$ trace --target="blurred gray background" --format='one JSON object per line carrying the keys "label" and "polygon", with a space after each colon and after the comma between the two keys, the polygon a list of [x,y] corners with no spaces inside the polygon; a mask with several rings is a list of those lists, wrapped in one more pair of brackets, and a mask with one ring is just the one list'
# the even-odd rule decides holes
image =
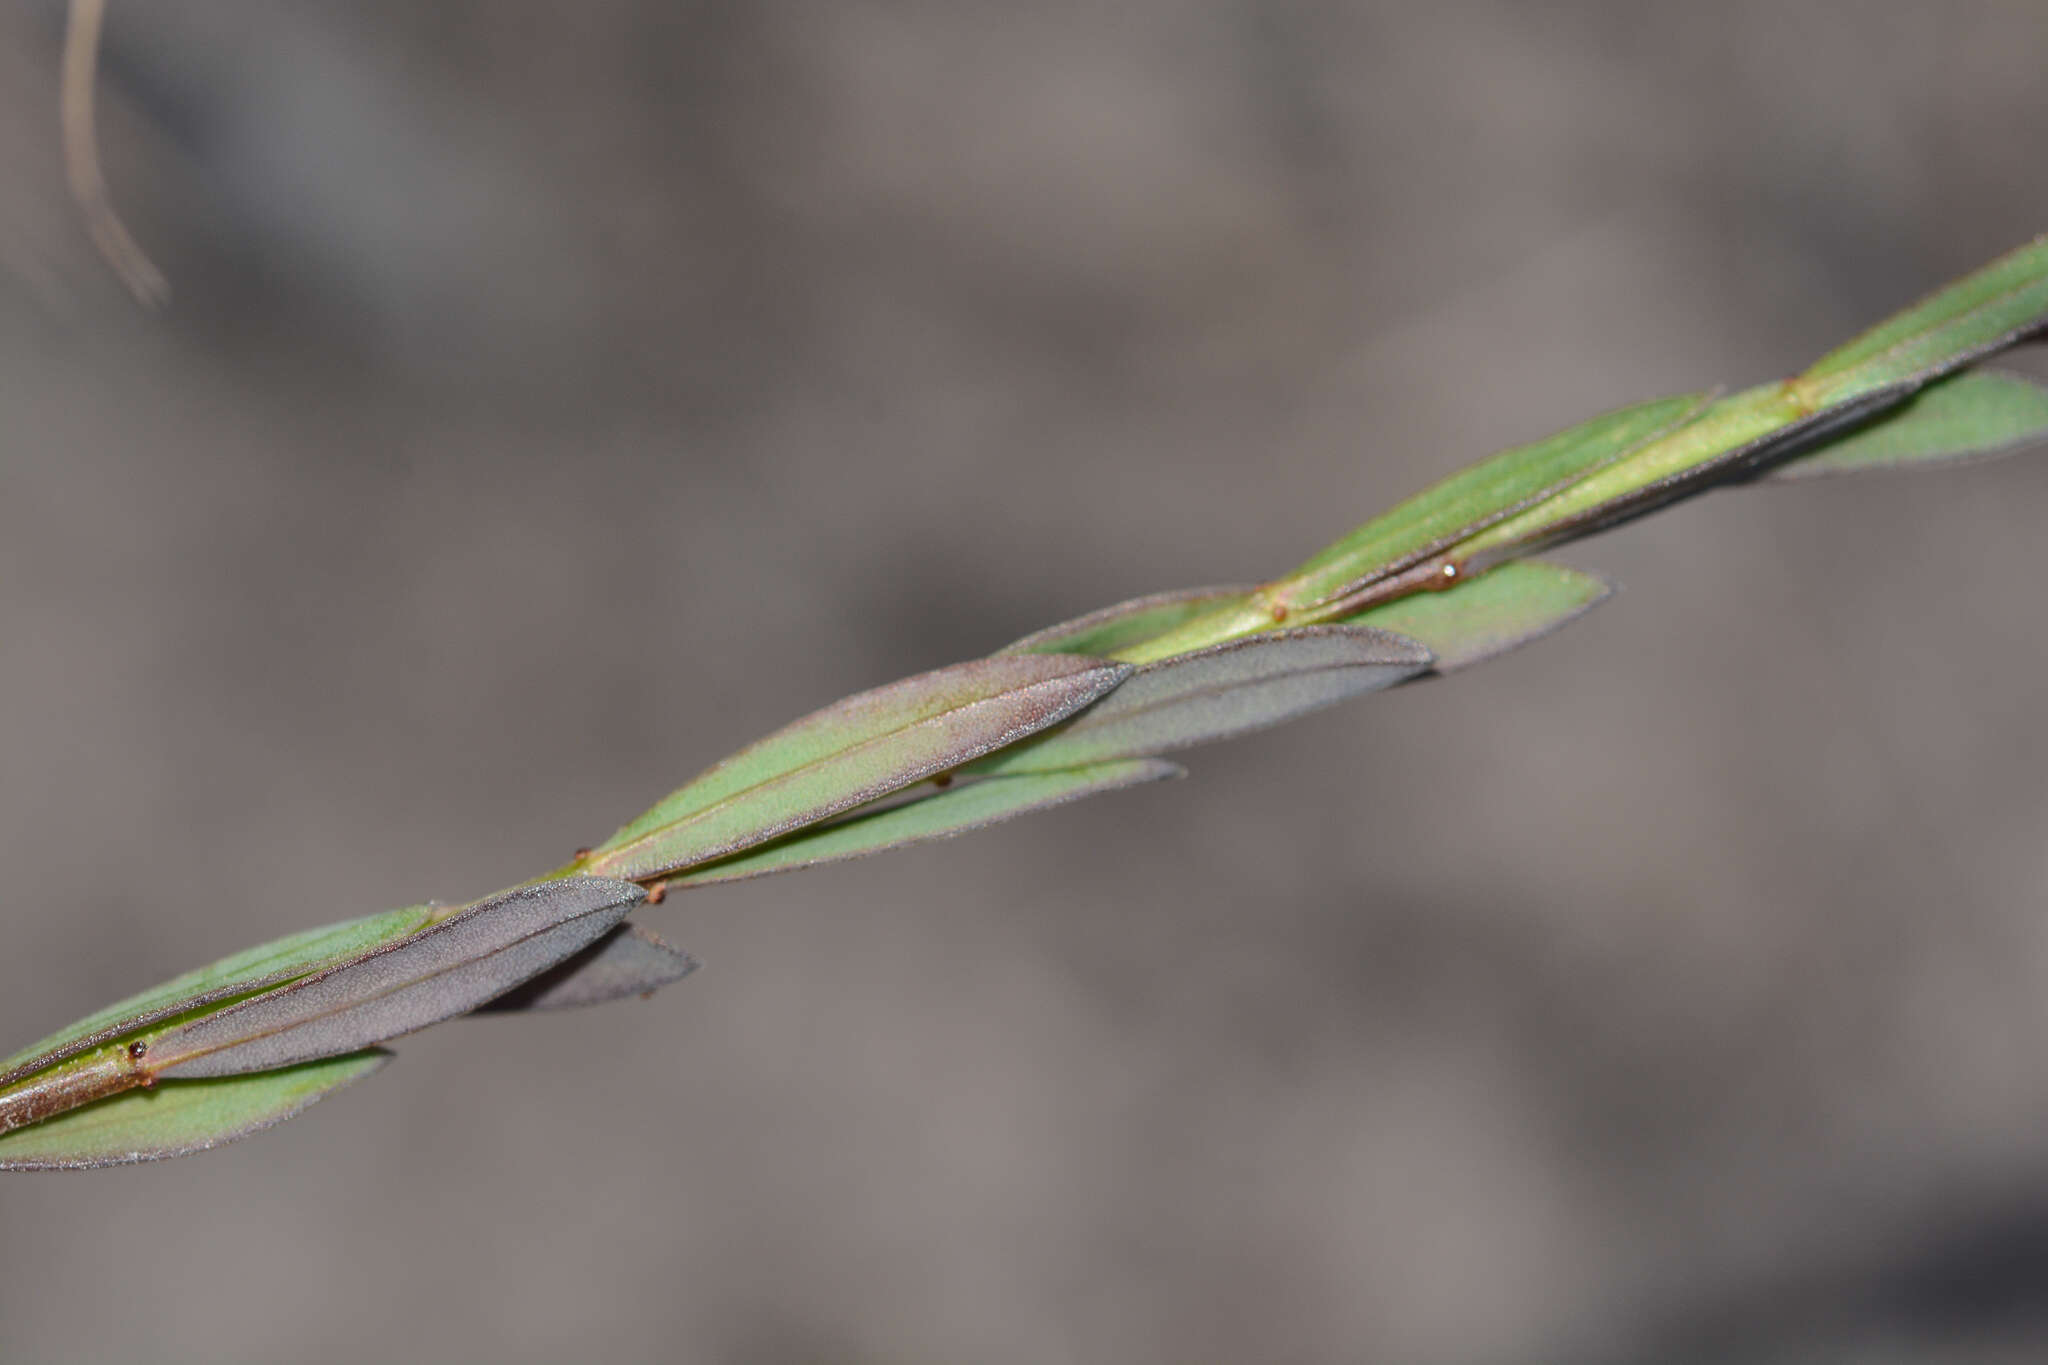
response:
{"label": "blurred gray background", "polygon": [[[558,863],[715,758],[812,707],[1130,594],[1271,575],[1391,501],[1491,450],[1651,393],[1773,378],[2048,225],[2048,5],[2013,3],[1349,6],[1301,3],[152,5],[113,3],[103,61],[101,137],[115,201],[177,290],[169,312],[139,311],[94,256],[66,197],[54,111],[62,11],[48,3],[0,13],[0,927],[0,1048],[264,936],[428,897],[466,898]],[[0,1356],[7,1360],[1324,1362],[2023,1361],[2048,1353],[2048,748],[2042,736],[2048,458],[1944,474],[1721,493],[1573,551],[1627,591],[1570,631],[1485,668],[1191,756],[1194,775],[920,851],[673,900],[644,918],[709,964],[661,998],[572,1017],[466,1020],[409,1040],[386,1073],[262,1139],[171,1165],[0,1184]]]}

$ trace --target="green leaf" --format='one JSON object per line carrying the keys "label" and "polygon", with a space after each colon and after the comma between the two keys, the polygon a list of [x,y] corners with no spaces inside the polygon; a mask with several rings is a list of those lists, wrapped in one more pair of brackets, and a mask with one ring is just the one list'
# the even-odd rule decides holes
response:
{"label": "green leaf", "polygon": [[1067,653],[1107,658],[1218,609],[1241,606],[1253,591],[1250,587],[1234,586],[1165,592],[1126,601],[1044,629],[1004,647],[998,654],[1039,653]]}
{"label": "green leaf", "polygon": [[409,935],[430,922],[434,911],[428,906],[417,906],[381,913],[287,936],[245,951],[118,1002],[29,1047],[0,1063],[0,1087],[107,1042],[202,1007],[248,994],[338,963]]}
{"label": "green leaf", "polygon": [[469,1011],[540,973],[609,931],[646,894],[635,884],[590,877],[570,877],[529,885],[486,899],[394,944],[146,1037],[142,1067],[153,1076],[203,1078],[266,1070],[355,1051]]}
{"label": "green leaf", "polygon": [[1817,361],[1802,378],[1817,389],[1820,402],[1829,403],[1905,381],[1923,381],[2002,349],[2048,325],[2048,236],[2044,236],[1947,286]]}
{"label": "green leaf", "polygon": [[1902,406],[1849,434],[1775,468],[1773,478],[1793,479],[1864,470],[1926,465],[1979,457],[2048,439],[2048,389],[2027,379],[1994,371],[1966,371],[1928,386]]}
{"label": "green leaf", "polygon": [[1161,753],[1259,729],[1410,677],[1430,666],[1430,655],[1422,645],[1385,632],[1349,626],[1310,626],[1249,637],[1142,666],[1119,689],[1060,728],[993,755],[966,770],[989,775],[1047,771]]}
{"label": "green leaf", "polygon": [[1758,386],[1713,402],[1696,420],[1560,492],[1496,524],[1447,551],[1445,558],[1478,571],[1507,559],[1605,529],[1733,477],[1791,443],[1863,418],[1904,396],[1906,389],[1866,396],[1817,412],[1797,385],[1788,381]]}
{"label": "green leaf", "polygon": [[1606,599],[1613,590],[1607,582],[1590,574],[1536,560],[1510,562],[1447,590],[1414,594],[1346,618],[1346,624],[1377,627],[1417,640],[1435,654],[1434,673],[1446,674],[1504,653],[1563,626]]}
{"label": "green leaf", "polygon": [[1181,767],[1163,760],[1136,758],[1047,773],[1009,777],[963,778],[945,789],[876,811],[857,813],[836,822],[804,830],[781,840],[678,875],[666,885],[684,887],[729,882],[859,857],[892,848],[944,838],[1094,794],[1183,775]]}
{"label": "green leaf", "polygon": [[1062,720],[1117,686],[1130,671],[1127,666],[1071,655],[1024,654],[984,659],[940,669],[843,700],[792,724],[711,769],[620,831],[578,865],[586,870],[629,880],[649,879],[730,854],[831,817],[997,749]]}
{"label": "green leaf", "polygon": [[1708,395],[1692,394],[1654,400],[1615,411],[1533,443],[1501,452],[1417,495],[1318,553],[1270,594],[1295,612],[1333,600],[1361,585],[1417,563],[1633,454],[1652,442],[1682,428],[1704,410]]}
{"label": "green leaf", "polygon": [[700,965],[690,955],[674,948],[649,931],[624,922],[598,940],[556,965],[482,1006],[479,1012],[505,1012],[582,1007],[649,993],[683,978]]}
{"label": "green leaf", "polygon": [[2042,238],[1943,290],[1820,360],[1796,379],[1759,386],[1714,403],[1699,419],[1453,547],[1447,556],[1477,569],[1618,524],[1857,427],[1943,375],[1976,362],[2048,327],[2048,238]]}
{"label": "green leaf", "polygon": [[212,1148],[289,1119],[320,1099],[380,1068],[391,1056],[386,1051],[370,1050],[278,1070],[222,1079],[165,1081],[148,1090],[133,1090],[58,1115],[26,1128],[0,1135],[0,1170],[83,1169],[168,1158]]}

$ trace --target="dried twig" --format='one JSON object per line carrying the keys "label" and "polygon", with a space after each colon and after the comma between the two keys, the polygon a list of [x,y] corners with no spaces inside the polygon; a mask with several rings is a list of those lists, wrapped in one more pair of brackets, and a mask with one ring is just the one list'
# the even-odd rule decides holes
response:
{"label": "dried twig", "polygon": [[97,54],[104,15],[104,0],[71,0],[62,63],[60,112],[67,179],[95,246],[132,294],[146,307],[161,308],[170,298],[169,282],[134,240],[112,208],[97,152],[94,116],[94,94]]}

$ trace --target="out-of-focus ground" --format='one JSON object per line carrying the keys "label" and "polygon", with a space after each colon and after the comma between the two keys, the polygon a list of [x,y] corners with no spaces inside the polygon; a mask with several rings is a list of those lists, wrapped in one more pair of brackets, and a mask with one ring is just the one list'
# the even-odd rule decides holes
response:
{"label": "out-of-focus ground", "polygon": [[[61,13],[49,3],[0,14],[0,1038],[8,1048],[114,997],[270,935],[399,903],[474,895],[555,864],[715,758],[809,708],[1126,595],[1275,573],[1370,512],[1490,450],[1650,393],[1787,374],[1863,325],[2048,226],[2048,6],[2013,3],[1367,6],[1304,4],[175,6],[113,3],[99,116],[113,198],[177,290],[160,317],[135,309],[94,256],[66,199],[54,116]],[[1487,667],[1192,756],[1193,775],[921,851],[674,900],[644,918],[710,964],[678,991],[577,1017],[466,1020],[409,1040],[387,1073],[265,1138],[173,1165],[0,1183],[0,1359],[1387,1362],[2022,1361],[2048,1354],[2047,457],[1950,473],[1720,494],[1573,551],[1627,591],[1569,632]]]}

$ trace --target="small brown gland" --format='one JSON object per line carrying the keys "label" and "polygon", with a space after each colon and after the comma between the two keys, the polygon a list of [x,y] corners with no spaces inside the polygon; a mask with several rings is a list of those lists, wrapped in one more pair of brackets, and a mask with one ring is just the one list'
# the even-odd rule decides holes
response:
{"label": "small brown gland", "polygon": [[1269,614],[1276,625],[1283,623],[1289,618],[1289,608],[1285,602],[1273,602],[1268,606]]}
{"label": "small brown gland", "polygon": [[148,1045],[145,1041],[137,1039],[128,1045],[127,1054],[131,1060],[139,1061],[147,1054]]}
{"label": "small brown gland", "polygon": [[933,786],[941,790],[949,788],[953,781],[953,773],[940,773],[931,779]]}
{"label": "small brown gland", "polygon": [[659,905],[665,900],[667,893],[666,884],[657,882],[646,889],[646,903],[652,905]]}
{"label": "small brown gland", "polygon": [[1781,388],[1784,394],[1794,406],[1797,418],[1803,418],[1814,415],[1818,411],[1820,406],[1813,393],[1811,383],[1798,376],[1782,381]]}
{"label": "small brown gland", "polygon": [[576,848],[573,857],[575,861],[580,862],[589,858],[594,850],[590,846]]}

